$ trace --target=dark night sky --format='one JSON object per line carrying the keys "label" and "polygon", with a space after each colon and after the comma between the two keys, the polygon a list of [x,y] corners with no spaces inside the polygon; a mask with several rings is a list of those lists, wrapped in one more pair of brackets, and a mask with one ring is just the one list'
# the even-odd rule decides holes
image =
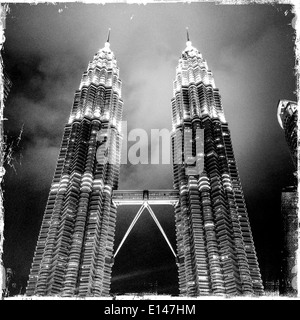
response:
{"label": "dark night sky", "polygon": [[[279,99],[296,100],[296,89],[293,18],[292,7],[288,5],[219,5],[203,3],[151,4],[146,5],[110,4],[103,5],[85,4],[47,4],[32,5],[26,4],[11,4],[6,23],[4,60],[7,71],[14,84],[5,107],[5,131],[9,142],[14,142],[14,168],[8,166],[4,179],[5,237],[3,260],[6,267],[12,267],[18,277],[27,278],[55,166],[63,130],[72,106],[74,94],[79,85],[82,74],[96,51],[104,46],[108,28],[111,28],[111,48],[116,56],[123,84],[122,95],[124,102],[123,119],[128,121],[128,128],[158,129],[171,128],[171,111],[172,85],[178,60],[186,42],[185,27],[189,26],[191,42],[202,53],[214,75],[216,84],[220,91],[226,118],[231,131],[233,146],[247,203],[250,221],[263,279],[273,280],[278,277],[280,257],[280,195],[282,187],[292,184],[293,170],[292,163],[282,130],[277,122],[276,109]],[[177,270],[172,254],[149,214],[145,211],[118,255],[113,270],[112,292],[135,292],[147,290],[157,282],[159,292],[177,293]],[[172,174],[170,165],[125,165],[121,167],[120,189],[147,189],[172,188]],[[175,249],[175,226],[171,207],[153,207]],[[139,208],[129,207],[118,211],[115,249]],[[23,126],[21,142],[16,146],[16,140]]]}

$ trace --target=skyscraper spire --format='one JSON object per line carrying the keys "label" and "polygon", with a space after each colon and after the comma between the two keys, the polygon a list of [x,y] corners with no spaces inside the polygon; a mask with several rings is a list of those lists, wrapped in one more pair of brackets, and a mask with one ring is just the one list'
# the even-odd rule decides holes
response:
{"label": "skyscraper spire", "polygon": [[104,48],[102,50],[104,49],[104,51],[109,52],[111,52],[110,47],[110,41],[109,43],[110,39],[110,30],[111,30],[109,27],[108,31],[107,40],[106,40]]}
{"label": "skyscraper spire", "polygon": [[193,51],[197,50],[192,46],[192,42],[190,40],[189,34],[189,30],[187,26],[186,28],[186,34],[187,36],[186,49],[183,51],[188,52],[195,50]]}
{"label": "skyscraper spire", "polygon": [[187,41],[190,41],[189,36],[189,32],[188,27],[186,27],[187,37]]}
{"label": "skyscraper spire", "polygon": [[108,31],[107,41],[105,42],[109,43],[110,38],[110,34],[111,28],[109,28]]}

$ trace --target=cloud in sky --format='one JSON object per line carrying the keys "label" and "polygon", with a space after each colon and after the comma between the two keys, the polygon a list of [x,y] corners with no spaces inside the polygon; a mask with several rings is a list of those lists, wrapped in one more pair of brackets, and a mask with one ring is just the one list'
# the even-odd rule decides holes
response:
{"label": "cloud in sky", "polygon": [[[248,173],[249,185],[254,187],[256,178],[275,174],[281,167],[280,163],[285,161],[287,148],[282,131],[278,123],[276,111],[277,101],[283,97],[278,92],[285,92],[287,96],[292,97],[294,93],[290,91],[293,83],[287,82],[283,79],[293,76],[293,56],[286,60],[285,54],[287,50],[292,51],[292,42],[285,45],[278,46],[287,35],[282,29],[270,26],[253,42],[242,48],[237,45],[226,47],[221,56],[221,68],[216,70],[215,77],[221,82],[220,89],[224,107],[232,134],[233,145],[238,162],[245,168]],[[263,190],[271,183],[265,178],[260,185]],[[255,175],[250,174],[253,170],[257,171]]]}

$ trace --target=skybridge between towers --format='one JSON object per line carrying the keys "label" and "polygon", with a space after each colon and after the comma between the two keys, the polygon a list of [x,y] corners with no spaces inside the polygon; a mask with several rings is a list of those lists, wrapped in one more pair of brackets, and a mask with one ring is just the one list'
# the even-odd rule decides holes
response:
{"label": "skybridge between towers", "polygon": [[179,192],[175,190],[169,189],[171,190],[114,190],[113,193],[112,200],[117,206],[124,205],[141,205],[145,202],[148,202],[149,205],[176,205],[179,199]]}
{"label": "skybridge between towers", "polygon": [[123,238],[113,257],[115,258],[129,234],[141,215],[146,208],[161,232],[172,252],[175,258],[178,258],[164,231],[153,211],[151,207],[153,205],[170,205],[174,206],[178,203],[179,199],[179,192],[175,190],[113,190],[112,201],[116,206],[127,205],[137,205],[141,206],[128,229]]}

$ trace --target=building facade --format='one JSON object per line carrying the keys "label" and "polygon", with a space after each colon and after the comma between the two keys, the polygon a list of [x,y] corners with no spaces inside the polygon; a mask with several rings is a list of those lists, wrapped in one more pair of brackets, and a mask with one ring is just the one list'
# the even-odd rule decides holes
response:
{"label": "building facade", "polygon": [[297,124],[298,116],[297,103],[289,100],[280,100],[277,106],[277,116],[279,124],[284,131],[285,138],[293,161],[295,172],[295,178],[292,185],[283,188],[281,195],[281,207],[282,229],[283,239],[282,237],[281,260],[281,267],[279,293],[285,295],[297,295],[297,260],[298,238],[298,231],[299,227],[298,216],[298,197],[296,176],[298,163],[298,145]]}
{"label": "building facade", "polygon": [[281,271],[279,285],[279,294],[297,296],[297,260],[298,238],[298,231],[299,227],[298,216],[298,194],[295,186],[291,186],[283,188],[281,195],[281,206],[282,228],[283,238],[282,238],[281,261]]}
{"label": "building facade", "polygon": [[201,54],[188,41],[179,61],[176,72],[173,90],[174,95],[172,101],[172,123],[173,127],[172,144],[174,183],[174,188],[179,191],[179,201],[175,208],[177,248],[178,257],[177,262],[179,274],[179,289],[181,295],[194,296],[216,294],[220,295],[263,294],[263,287],[243,193],[233,152],[228,124],[225,119],[219,92],[215,85],[213,76]]}
{"label": "building facade", "polygon": [[[12,86],[12,82],[5,70],[3,63],[1,55],[0,58],[0,72],[2,79],[0,86],[0,268],[4,267],[1,263],[2,257],[4,237],[4,214],[3,199],[2,182],[6,171],[4,167],[5,162],[6,144],[4,137],[3,123],[4,119],[3,115],[4,109],[4,104],[9,94],[10,90]],[[5,279],[1,270],[0,275],[0,289],[5,283]],[[2,296],[2,289],[0,292],[0,300]],[[1,52],[2,55],[2,49]]]}
{"label": "building facade", "polygon": [[98,296],[104,296],[109,294],[110,287],[116,214],[116,208],[111,200],[113,189],[117,189],[119,176],[121,137],[121,123],[123,104],[121,97],[121,84],[117,62],[108,42],[106,42],[105,47],[97,52],[82,77],[79,88],[75,93],[74,101],[69,120],[65,127],[57,164],[50,191],[38,239],[26,292],[27,295]]}
{"label": "building facade", "polygon": [[278,121],[281,127],[284,131],[285,136],[292,158],[295,169],[297,170],[297,154],[298,150],[297,145],[298,145],[297,136],[297,122],[298,116],[297,107],[297,103],[293,101],[285,100],[280,100],[277,107],[277,115]]}

